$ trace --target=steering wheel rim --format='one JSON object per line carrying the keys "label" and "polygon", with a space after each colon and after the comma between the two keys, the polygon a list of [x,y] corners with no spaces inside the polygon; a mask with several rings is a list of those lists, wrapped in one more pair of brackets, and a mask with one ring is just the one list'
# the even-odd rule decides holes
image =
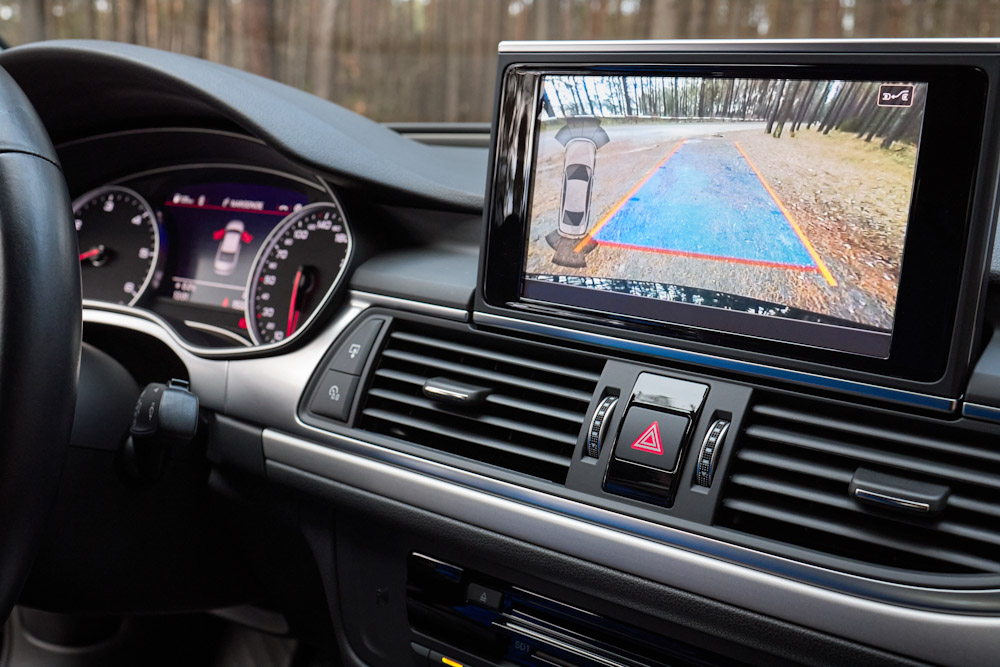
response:
{"label": "steering wheel rim", "polygon": [[0,68],[0,430],[0,608],[0,619],[6,619],[28,574],[44,530],[44,520],[54,501],[72,427],[80,359],[82,324],[80,274],[70,200],[55,150],[43,125],[30,102],[11,77]]}

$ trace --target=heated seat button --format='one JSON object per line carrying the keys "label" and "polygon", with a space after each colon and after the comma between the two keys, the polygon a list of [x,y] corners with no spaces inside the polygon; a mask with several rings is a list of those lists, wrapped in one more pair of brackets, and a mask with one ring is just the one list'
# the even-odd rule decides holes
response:
{"label": "heated seat button", "polygon": [[383,319],[374,319],[366,322],[357,328],[340,342],[336,352],[330,364],[330,370],[337,371],[353,375],[360,375],[363,369],[375,340],[383,324]]}
{"label": "heated seat button", "polygon": [[331,370],[326,372],[321,382],[317,386],[310,405],[311,412],[333,419],[343,421],[347,420],[359,379],[357,376]]}
{"label": "heated seat button", "polygon": [[636,463],[668,472],[673,472],[676,468],[681,449],[684,444],[690,422],[688,417],[668,412],[635,406],[631,406],[627,412],[618,436],[615,448],[615,458]]}

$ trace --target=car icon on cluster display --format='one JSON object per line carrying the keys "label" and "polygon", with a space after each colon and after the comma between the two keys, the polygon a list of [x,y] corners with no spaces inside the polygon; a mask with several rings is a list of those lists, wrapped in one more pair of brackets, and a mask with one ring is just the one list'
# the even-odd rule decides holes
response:
{"label": "car icon on cluster display", "polygon": [[233,273],[239,258],[242,238],[245,229],[243,221],[233,220],[227,223],[215,257],[214,266],[215,273],[222,276],[227,276]]}

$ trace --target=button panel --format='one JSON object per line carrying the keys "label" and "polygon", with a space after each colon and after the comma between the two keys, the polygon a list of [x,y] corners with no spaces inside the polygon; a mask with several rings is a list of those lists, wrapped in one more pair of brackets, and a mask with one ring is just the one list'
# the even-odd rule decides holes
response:
{"label": "button panel", "polygon": [[686,450],[710,388],[704,384],[643,371],[636,377],[624,416],[619,426],[613,453],[608,462],[602,485],[603,491],[670,508]]}
{"label": "button panel", "polygon": [[361,375],[381,332],[386,325],[387,317],[369,317],[340,338],[327,354],[315,377],[312,393],[309,398],[308,409],[311,414],[330,419],[345,422],[349,419],[354,399],[361,382]]}

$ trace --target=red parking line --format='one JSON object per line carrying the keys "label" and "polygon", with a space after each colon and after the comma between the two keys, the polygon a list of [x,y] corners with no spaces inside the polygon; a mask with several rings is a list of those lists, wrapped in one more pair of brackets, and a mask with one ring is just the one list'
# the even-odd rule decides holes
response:
{"label": "red parking line", "polygon": [[759,260],[723,256],[660,248],[656,248],[599,240],[595,240],[597,244],[631,250],[635,250],[683,257],[727,262],[731,263],[799,271],[821,273],[820,269],[816,266],[804,266]]}

